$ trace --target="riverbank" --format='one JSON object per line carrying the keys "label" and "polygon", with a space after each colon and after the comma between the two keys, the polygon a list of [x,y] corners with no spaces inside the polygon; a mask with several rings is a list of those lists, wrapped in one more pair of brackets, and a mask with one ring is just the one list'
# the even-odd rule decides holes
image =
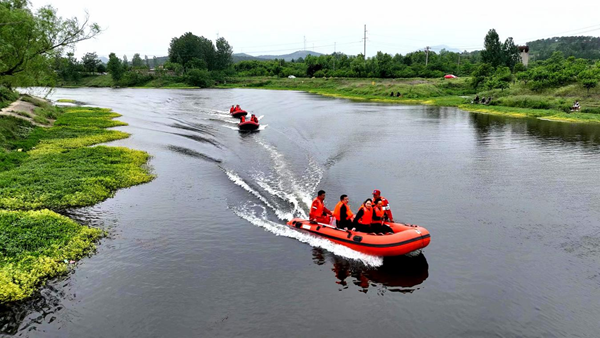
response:
{"label": "riverbank", "polygon": [[0,248],[0,303],[14,302],[31,296],[47,279],[67,271],[70,264],[94,250],[94,243],[102,234],[101,230],[80,225],[58,213],[68,208],[90,206],[110,197],[119,189],[147,182],[153,178],[146,167],[149,155],[144,152],[120,147],[88,146],[125,138],[130,134],[108,128],[127,124],[113,119],[120,116],[108,109],[81,107],[55,108],[56,120],[50,121],[52,126],[39,127],[22,118],[13,116],[0,116],[0,240],[3,244]]}
{"label": "riverbank", "polygon": [[[297,90],[332,97],[361,101],[402,104],[416,104],[453,107],[474,113],[498,115],[521,118],[525,117],[544,119],[563,122],[600,123],[600,90],[594,90],[589,93],[575,85],[539,92],[532,92],[522,85],[514,84],[510,89],[478,92],[471,88],[469,78],[449,79],[383,79],[297,78],[293,79],[261,78],[239,78],[225,85],[218,86],[218,88],[258,88],[274,90]],[[578,112],[574,113],[567,112],[570,105],[575,100],[580,100],[584,108],[595,113]],[[476,95],[494,98],[491,105],[480,105],[470,103]]]}

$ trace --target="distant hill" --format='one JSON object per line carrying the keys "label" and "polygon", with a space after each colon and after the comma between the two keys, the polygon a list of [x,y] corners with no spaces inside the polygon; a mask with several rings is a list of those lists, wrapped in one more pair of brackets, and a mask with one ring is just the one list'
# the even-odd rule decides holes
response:
{"label": "distant hill", "polygon": [[102,63],[107,64],[109,60],[109,58],[104,56],[101,56],[97,58],[102,62]]}
{"label": "distant hill", "polygon": [[446,45],[436,45],[438,46],[433,46],[429,48],[437,53],[444,49],[449,52],[459,53],[463,52],[462,51],[456,48],[453,48]]}
{"label": "distant hill", "polygon": [[281,55],[261,55],[256,58],[263,59],[271,60],[276,59],[282,59],[286,61],[291,61],[292,59],[296,60],[300,58],[306,58],[307,55],[319,56],[323,54],[312,51],[302,50],[304,51],[297,51],[293,53],[289,54]]}
{"label": "distant hill", "polygon": [[236,63],[243,61],[248,61],[253,60],[260,61],[264,61],[267,59],[261,59],[257,57],[252,56],[244,53],[235,53],[231,56],[233,57],[233,62]]}
{"label": "distant hill", "polygon": [[565,57],[573,56],[577,58],[580,58],[596,60],[600,59],[600,37],[582,36],[569,36],[567,37],[555,37],[547,39],[542,39],[528,42],[530,58],[532,60],[544,60],[550,58],[553,52],[557,51],[561,51]]}

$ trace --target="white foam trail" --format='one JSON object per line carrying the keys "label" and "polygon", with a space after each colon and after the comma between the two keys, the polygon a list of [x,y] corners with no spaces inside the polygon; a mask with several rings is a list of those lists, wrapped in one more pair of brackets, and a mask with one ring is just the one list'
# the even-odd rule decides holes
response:
{"label": "white foam trail", "polygon": [[223,127],[229,129],[235,130],[239,130],[239,127],[228,126],[224,125]]}
{"label": "white foam trail", "polygon": [[265,130],[268,126],[268,124],[264,125],[260,125],[258,129],[259,130]]}
{"label": "white foam trail", "polygon": [[261,120],[264,116],[265,115],[262,115],[256,119]]}
{"label": "white foam trail", "polygon": [[225,169],[225,172],[231,181],[256,197],[275,212],[276,216],[281,220],[289,220],[293,218],[293,214],[280,210],[274,206],[263,196],[258,192],[250,187],[243,179],[233,172]]}
{"label": "white foam trail", "polygon": [[272,195],[279,197],[293,205],[293,212],[294,216],[306,219],[308,217],[305,211],[301,207],[298,200],[294,195],[290,194],[283,190],[278,190],[272,187],[270,183],[273,183],[272,179],[266,177],[261,173],[257,173],[254,178],[258,185],[263,189]]}
{"label": "white foam trail", "polygon": [[233,208],[234,213],[243,219],[268,231],[278,236],[288,237],[296,239],[313,247],[318,247],[326,250],[336,255],[361,262],[367,266],[378,267],[383,264],[383,258],[381,257],[364,254],[353,250],[347,247],[334,243],[329,240],[311,235],[311,234],[299,231],[291,228],[286,225],[276,223],[266,219],[266,209],[261,206],[255,206],[263,209],[262,215],[258,216],[255,211],[244,206],[239,208]]}

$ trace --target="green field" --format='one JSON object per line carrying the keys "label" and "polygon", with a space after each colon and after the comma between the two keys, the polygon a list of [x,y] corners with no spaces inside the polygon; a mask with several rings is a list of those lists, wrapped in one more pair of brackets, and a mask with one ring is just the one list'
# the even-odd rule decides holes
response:
{"label": "green field", "polygon": [[46,279],[66,271],[69,260],[76,260],[94,249],[94,242],[101,234],[100,230],[82,226],[56,213],[67,208],[93,205],[114,195],[116,190],[150,181],[153,177],[145,166],[148,159],[148,153],[120,147],[88,146],[128,137],[128,134],[107,128],[126,124],[113,119],[119,115],[107,109],[71,107],[58,110],[54,126],[49,128],[36,127],[24,120],[7,116],[0,116],[0,240],[3,244],[0,248],[0,303],[16,301],[31,296]]}

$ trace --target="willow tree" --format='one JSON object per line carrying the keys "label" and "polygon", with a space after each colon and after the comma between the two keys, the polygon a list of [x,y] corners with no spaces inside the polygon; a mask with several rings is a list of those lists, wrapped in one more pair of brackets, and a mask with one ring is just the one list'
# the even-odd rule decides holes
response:
{"label": "willow tree", "polygon": [[50,6],[43,7],[34,12],[30,9],[30,5],[27,0],[0,0],[0,83],[9,87],[18,86],[35,85],[53,76],[51,64],[54,59],[61,54],[65,48],[72,47],[75,43],[95,37],[101,31],[97,23],[89,23],[89,15],[86,14],[82,21],[75,17],[66,19],[58,16],[56,9]]}

